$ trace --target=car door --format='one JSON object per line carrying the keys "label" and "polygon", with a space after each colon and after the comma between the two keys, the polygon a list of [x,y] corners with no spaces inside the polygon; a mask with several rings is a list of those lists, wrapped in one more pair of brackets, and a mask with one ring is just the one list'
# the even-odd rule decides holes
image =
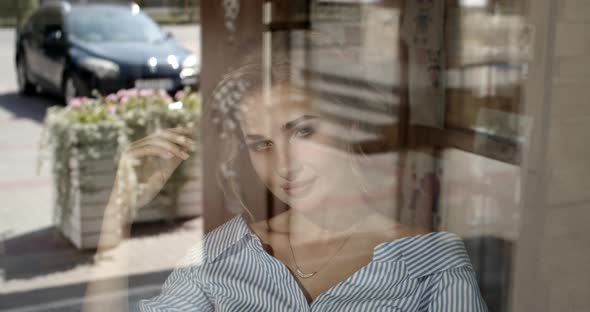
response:
{"label": "car door", "polygon": [[26,62],[29,74],[36,82],[39,82],[41,70],[40,61],[40,51],[42,46],[43,38],[41,29],[44,9],[41,9],[31,17],[30,23],[27,27],[29,31],[25,30],[23,41]]}
{"label": "car door", "polygon": [[45,21],[43,32],[44,36],[44,40],[41,51],[40,60],[41,65],[44,69],[43,74],[44,81],[45,80],[59,91],[61,90],[62,76],[65,64],[66,44],[66,36],[64,30],[64,20],[62,11],[58,8],[50,8],[44,18],[44,23]]}
{"label": "car door", "polygon": [[31,48],[31,38],[33,30],[33,24],[35,17],[33,14],[27,21],[18,32],[18,48],[17,53],[20,53],[21,56],[25,56],[25,60],[28,64],[29,60],[28,57],[29,53],[28,53]]}
{"label": "car door", "polygon": [[57,91],[61,91],[61,78],[63,71],[65,56],[65,35],[63,31],[63,14],[59,8],[50,7],[45,9],[42,14],[38,24],[40,37],[38,43],[38,57],[37,62],[39,70],[39,75],[43,82],[46,86]]}

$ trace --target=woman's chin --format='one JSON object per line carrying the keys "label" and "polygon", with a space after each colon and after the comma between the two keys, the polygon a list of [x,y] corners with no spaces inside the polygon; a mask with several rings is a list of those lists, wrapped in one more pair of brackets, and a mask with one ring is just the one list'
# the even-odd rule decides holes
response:
{"label": "woman's chin", "polygon": [[299,188],[295,188],[289,189],[281,188],[274,193],[279,196],[276,196],[289,205],[292,209],[297,211],[302,212],[310,211],[319,207],[322,201],[323,196],[321,190],[320,190],[318,181],[315,181],[309,185]]}

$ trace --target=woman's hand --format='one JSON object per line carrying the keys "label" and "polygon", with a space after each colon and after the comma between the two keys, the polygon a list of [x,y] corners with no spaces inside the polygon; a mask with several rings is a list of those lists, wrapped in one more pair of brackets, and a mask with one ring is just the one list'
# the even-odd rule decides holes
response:
{"label": "woman's hand", "polygon": [[179,128],[160,129],[154,133],[132,143],[126,148],[121,157],[115,185],[121,186],[123,182],[125,187],[119,188],[117,193],[127,199],[118,204],[132,206],[127,208],[138,209],[149,203],[159,192],[182,161],[189,159],[189,152],[194,150],[193,128]]}
{"label": "woman's hand", "polygon": [[[104,214],[100,237],[97,247],[97,255],[114,246],[121,240],[129,236],[130,228],[130,212],[147,204],[156,196],[182,161],[188,159],[189,153],[194,148],[193,129],[189,128],[171,128],[160,130],[144,138],[130,144],[123,153],[119,161],[114,188]],[[105,292],[104,289],[114,289],[120,292],[125,292],[129,286],[126,276],[100,283],[90,282],[86,291],[88,297]],[[105,311],[104,303],[100,301],[86,300],[82,307],[82,311]],[[122,311],[127,310],[128,302],[124,300],[121,302],[113,300],[111,310]],[[117,237],[116,241],[113,237]]]}

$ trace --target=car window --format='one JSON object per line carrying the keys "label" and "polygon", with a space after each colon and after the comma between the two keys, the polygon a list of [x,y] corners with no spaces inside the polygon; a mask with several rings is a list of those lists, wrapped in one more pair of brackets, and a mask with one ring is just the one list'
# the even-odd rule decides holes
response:
{"label": "car window", "polygon": [[31,18],[31,25],[33,32],[38,33],[42,32],[42,28],[44,24],[44,14],[46,13],[44,8],[38,10],[36,14]]}
{"label": "car window", "polygon": [[59,30],[63,30],[63,16],[59,8],[46,7],[48,8],[42,8],[35,16],[33,22],[33,28],[35,32],[40,33],[44,35],[52,31]]}
{"label": "car window", "polygon": [[140,12],[137,14],[126,8],[118,7],[80,7],[73,9],[66,19],[66,27],[69,35],[75,39],[87,42],[152,42],[162,40],[164,37],[158,25],[146,15]]}
{"label": "car window", "polygon": [[30,16],[22,26],[20,29],[21,33],[31,33],[33,30],[33,26],[35,18],[36,20],[37,13],[34,13],[34,14]]}

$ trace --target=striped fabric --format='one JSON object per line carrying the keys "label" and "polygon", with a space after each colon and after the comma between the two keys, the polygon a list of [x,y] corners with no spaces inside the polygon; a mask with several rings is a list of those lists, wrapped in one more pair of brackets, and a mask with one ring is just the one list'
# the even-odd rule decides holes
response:
{"label": "striped fabric", "polygon": [[455,312],[466,311],[474,312],[487,310],[479,291],[473,270],[461,239],[454,234],[441,232],[418,235],[380,244],[375,248],[373,260],[354,274],[316,298],[312,303],[308,303],[296,281],[286,266],[263,250],[262,242],[250,229],[242,216],[237,216],[205,237],[203,244],[190,252],[179,267],[175,269],[163,286],[162,293],[157,297],[137,303],[134,307],[139,311],[362,311],[451,311]]}

